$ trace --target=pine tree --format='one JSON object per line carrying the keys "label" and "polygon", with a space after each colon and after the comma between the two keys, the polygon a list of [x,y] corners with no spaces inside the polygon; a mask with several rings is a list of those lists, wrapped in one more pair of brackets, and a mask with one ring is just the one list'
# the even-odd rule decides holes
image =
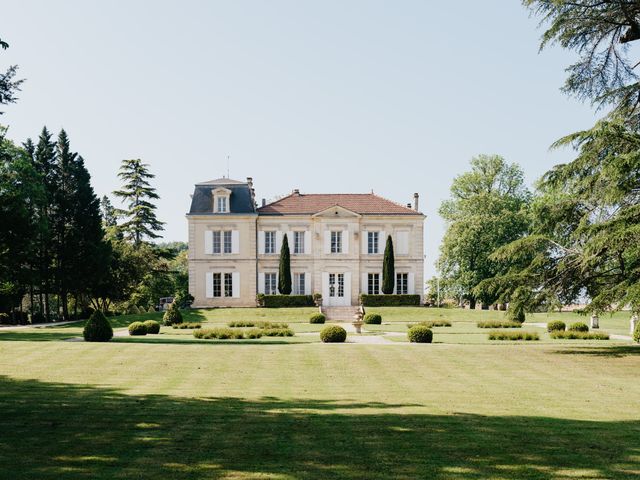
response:
{"label": "pine tree", "polygon": [[163,231],[164,222],[159,221],[156,216],[156,207],[150,200],[160,199],[154,188],[150,186],[149,180],[156,176],[148,172],[148,164],[144,164],[140,159],[129,159],[122,162],[118,175],[124,182],[122,189],[112,192],[127,205],[127,210],[118,210],[118,214],[126,220],[119,227],[123,234],[137,246],[146,238],[154,239],[162,237],[155,232]]}
{"label": "pine tree", "polygon": [[116,210],[113,206],[108,196],[104,195],[100,201],[100,207],[102,216],[105,227],[113,227],[117,226],[117,214]]}
{"label": "pine tree", "polygon": [[279,268],[278,289],[281,295],[289,295],[292,290],[292,284],[290,262],[290,253],[287,236],[286,232],[283,237],[279,262]]}
{"label": "pine tree", "polygon": [[390,234],[387,238],[385,247],[383,260],[382,291],[385,294],[392,294],[394,290],[395,278],[394,253],[393,242]]}

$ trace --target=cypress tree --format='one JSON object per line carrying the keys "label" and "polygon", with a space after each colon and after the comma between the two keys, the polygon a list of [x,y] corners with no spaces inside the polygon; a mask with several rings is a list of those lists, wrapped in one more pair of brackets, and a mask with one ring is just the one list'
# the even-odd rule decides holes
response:
{"label": "cypress tree", "polygon": [[154,188],[150,186],[149,180],[156,177],[148,171],[148,164],[144,164],[140,159],[130,159],[122,161],[118,176],[124,183],[122,189],[112,192],[127,205],[127,210],[118,210],[118,214],[127,220],[118,227],[123,234],[138,247],[145,238],[155,239],[162,237],[155,232],[164,230],[164,223],[158,220],[155,213],[156,207],[150,200],[160,199]]}
{"label": "cypress tree", "polygon": [[279,268],[278,289],[281,295],[289,295],[292,290],[292,284],[290,264],[290,252],[288,244],[288,239],[286,233],[284,235],[280,253]]}
{"label": "cypress tree", "polygon": [[383,257],[382,292],[385,294],[392,294],[394,290],[395,277],[394,256],[393,242],[390,234],[387,238]]}

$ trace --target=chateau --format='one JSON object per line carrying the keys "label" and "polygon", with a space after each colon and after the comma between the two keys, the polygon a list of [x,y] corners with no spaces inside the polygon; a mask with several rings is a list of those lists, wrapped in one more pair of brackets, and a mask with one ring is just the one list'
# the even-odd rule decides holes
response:
{"label": "chateau", "polygon": [[287,235],[291,256],[293,294],[321,293],[325,306],[347,306],[359,304],[359,293],[381,294],[383,254],[387,237],[392,236],[395,253],[395,293],[423,295],[423,224],[425,216],[419,211],[418,194],[414,194],[413,204],[401,205],[371,193],[363,194],[307,194],[294,190],[290,195],[268,204],[264,200],[257,206],[252,179],[243,182],[225,178],[195,184],[190,210],[187,215],[189,236],[189,291],[195,297],[193,307],[236,306],[255,306],[257,293],[277,294],[279,256],[283,235]]}

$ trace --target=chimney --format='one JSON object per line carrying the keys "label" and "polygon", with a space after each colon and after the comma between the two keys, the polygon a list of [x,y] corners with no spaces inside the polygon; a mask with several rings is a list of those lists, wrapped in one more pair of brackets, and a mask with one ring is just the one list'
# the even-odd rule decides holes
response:
{"label": "chimney", "polygon": [[299,195],[300,193],[299,189],[294,189],[292,193],[294,195]]}
{"label": "chimney", "polygon": [[263,208],[266,204],[266,199],[264,198],[262,198],[262,206]]}
{"label": "chimney", "polygon": [[415,211],[419,211],[419,195],[418,193],[414,193],[414,209]]}
{"label": "chimney", "polygon": [[409,207],[411,210],[412,206],[411,203],[407,203],[406,205],[408,209]]}
{"label": "chimney", "polygon": [[247,177],[246,180],[249,187],[250,188],[254,187],[253,186],[253,184],[252,177]]}

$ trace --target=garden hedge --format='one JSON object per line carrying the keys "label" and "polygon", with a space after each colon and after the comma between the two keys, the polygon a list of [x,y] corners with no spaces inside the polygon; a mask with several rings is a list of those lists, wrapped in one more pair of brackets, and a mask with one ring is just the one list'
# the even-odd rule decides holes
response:
{"label": "garden hedge", "polygon": [[309,307],[315,305],[312,295],[263,295],[261,294],[257,296],[259,306],[267,308],[278,308],[301,307]]}
{"label": "garden hedge", "polygon": [[582,322],[576,322],[572,324],[571,324],[568,329],[569,331],[580,332],[588,332],[589,330],[589,326]]}
{"label": "garden hedge", "polygon": [[144,323],[142,322],[133,322],[128,326],[129,335],[134,336],[139,336],[146,335],[147,333],[147,329]]}
{"label": "garden hedge", "polygon": [[385,306],[420,306],[420,295],[398,295],[394,294],[384,295],[377,295],[361,294],[360,297],[361,304],[364,306],[376,307]]}
{"label": "garden hedge", "polygon": [[565,323],[561,321],[552,321],[547,324],[547,330],[548,332],[561,331],[565,331],[566,327]]}
{"label": "garden hedge", "polygon": [[432,343],[433,333],[431,329],[423,325],[415,325],[408,330],[408,338],[410,342],[415,343]]}

